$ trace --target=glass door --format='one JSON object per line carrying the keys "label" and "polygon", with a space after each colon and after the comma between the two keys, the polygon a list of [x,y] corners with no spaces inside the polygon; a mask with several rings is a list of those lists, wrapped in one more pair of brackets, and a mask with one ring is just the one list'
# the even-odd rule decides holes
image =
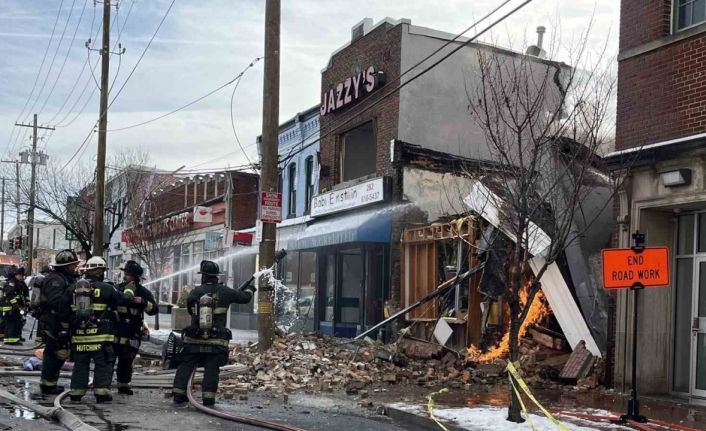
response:
{"label": "glass door", "polygon": [[695,279],[698,283],[694,283],[692,307],[692,342],[691,357],[696,359],[692,361],[691,373],[692,389],[693,395],[706,397],[706,256],[701,256],[696,259],[696,270]]}

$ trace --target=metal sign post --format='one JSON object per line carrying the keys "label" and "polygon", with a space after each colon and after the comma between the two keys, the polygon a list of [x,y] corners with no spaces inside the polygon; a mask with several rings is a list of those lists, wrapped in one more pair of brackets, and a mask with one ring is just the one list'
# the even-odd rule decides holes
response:
{"label": "metal sign post", "polygon": [[[638,344],[637,342],[639,302],[639,291],[644,289],[644,285],[638,281],[633,284],[630,288],[633,295],[634,312],[633,323],[632,356],[632,363],[631,378],[632,382],[631,397],[628,403],[627,414],[621,416],[621,422],[625,423],[632,421],[643,423],[648,422],[647,418],[639,414],[639,404],[637,388],[637,350]],[[632,236],[633,240],[633,246],[631,249],[638,255],[644,251],[645,235],[641,233],[637,230]]]}
{"label": "metal sign post", "polygon": [[637,387],[637,362],[639,303],[640,291],[648,287],[665,287],[670,285],[671,281],[670,277],[669,252],[668,247],[645,247],[645,235],[638,230],[632,235],[633,245],[630,249],[606,249],[602,251],[603,286],[606,290],[625,289],[632,291],[634,308],[632,331],[632,387],[626,415],[620,417],[620,423],[645,423],[649,420],[640,414]]}

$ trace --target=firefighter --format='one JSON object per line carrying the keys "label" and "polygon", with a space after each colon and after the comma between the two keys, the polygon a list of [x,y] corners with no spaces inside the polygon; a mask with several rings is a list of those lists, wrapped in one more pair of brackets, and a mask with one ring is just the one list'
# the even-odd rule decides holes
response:
{"label": "firefighter", "polygon": [[[44,281],[50,271],[50,267],[45,265],[40,269],[39,274],[31,278],[29,283],[30,293],[30,305],[29,310],[32,317],[36,319],[36,334],[35,341],[37,345],[43,344],[43,334],[44,332],[42,323],[39,319],[41,315],[41,294]],[[30,333],[30,340],[32,337],[32,333]]]}
{"label": "firefighter", "polygon": [[75,251],[66,249],[57,253],[51,270],[41,284],[35,295],[39,296],[36,314],[39,316],[39,323],[43,328],[40,334],[45,342],[41,374],[40,387],[43,394],[48,395],[57,395],[64,391],[63,386],[57,386],[60,371],[70,352],[69,344],[70,340],[68,331],[70,312],[69,304],[65,300],[65,294],[68,289],[76,280],[76,271],[79,261]]}
{"label": "firefighter", "polygon": [[4,344],[9,345],[18,345],[23,343],[22,331],[25,321],[24,314],[29,304],[29,294],[27,286],[24,281],[25,277],[25,268],[12,267],[8,272],[8,280],[6,284],[4,300],[5,308],[3,308],[4,312],[5,329]]}
{"label": "firefighter", "polygon": [[91,360],[94,364],[93,391],[97,403],[112,401],[109,387],[112,379],[114,359],[113,344],[115,340],[115,331],[118,318],[116,308],[121,301],[134,299],[134,292],[127,286],[121,294],[103,279],[107,267],[106,262],[100,257],[94,256],[87,261],[84,270],[85,278],[78,281],[67,290],[65,297],[71,308],[70,330],[71,338],[71,356],[74,362],[71,380],[71,389],[69,394],[72,401],[79,402],[85,394],[88,386]]}
{"label": "firefighter", "polygon": [[204,366],[203,390],[202,397],[204,406],[214,406],[218,384],[220,367],[227,363],[229,340],[233,337],[226,325],[226,316],[231,303],[245,304],[251,301],[255,288],[249,283],[240,290],[235,290],[220,283],[218,276],[222,275],[217,264],[211,261],[201,261],[199,273],[202,277],[202,284],[191,291],[187,301],[188,312],[192,317],[191,325],[183,330],[184,344],[173,386],[173,401],[178,404],[187,401],[186,393],[188,381],[195,367]]}
{"label": "firefighter", "polygon": [[5,291],[7,280],[5,276],[0,276],[0,342],[4,342],[5,332],[5,320],[4,318],[5,314],[11,310],[11,306],[5,306],[4,301]]}
{"label": "firefighter", "polygon": [[152,316],[156,314],[158,310],[157,305],[151,292],[139,283],[143,274],[143,269],[136,261],[128,260],[121,269],[124,273],[124,281],[117,286],[119,293],[128,290],[134,291],[134,298],[130,300],[124,300],[117,307],[120,319],[118,324],[117,339],[114,347],[117,364],[116,372],[118,393],[126,395],[134,395],[130,385],[133,369],[133,363],[139,350],[143,333],[144,314]]}

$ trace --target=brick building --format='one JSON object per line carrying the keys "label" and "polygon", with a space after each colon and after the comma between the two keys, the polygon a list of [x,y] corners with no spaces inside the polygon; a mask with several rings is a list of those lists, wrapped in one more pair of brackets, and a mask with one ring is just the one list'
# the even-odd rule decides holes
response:
{"label": "brick building", "polygon": [[[420,272],[403,246],[403,232],[409,227],[451,222],[470,211],[462,201],[470,192],[471,181],[462,170],[462,165],[486,166],[493,160],[482,129],[472,120],[468,110],[468,95],[463,89],[478,82],[478,52],[491,53],[512,61],[523,54],[479,43],[470,43],[416,80],[410,80],[422,69],[459,46],[465,39],[450,42],[454,35],[414,25],[408,20],[384,20],[374,25],[369,17],[353,27],[350,41],[333,53],[321,75],[320,138],[318,160],[318,194],[312,198],[308,220],[295,231],[279,238],[280,245],[292,252],[313,255],[316,267],[307,281],[315,282],[316,293],[310,298],[299,298],[298,308],[313,307],[313,328],[329,334],[354,336],[382,320],[386,303],[394,308],[414,302],[412,272]],[[466,327],[467,316],[479,314],[481,306],[470,312],[469,290],[458,287],[453,308],[459,318],[450,320],[451,324]],[[432,291],[443,274],[435,260],[431,258],[424,288]],[[539,73],[545,72],[550,62],[532,56],[530,65]],[[448,254],[449,265],[455,266],[455,257],[464,253],[462,240]],[[285,278],[302,276],[285,267]],[[438,315],[423,316],[426,321],[435,322]],[[411,81],[402,88],[394,92],[398,84]],[[438,48],[438,53],[426,60]]]}
{"label": "brick building", "polygon": [[[174,177],[168,184],[158,185],[136,212],[128,216],[118,244],[114,248],[121,251],[121,259],[145,260],[140,256],[152,255],[161,261],[157,273],[148,273],[148,286],[158,293],[162,302],[176,303],[181,287],[190,287],[200,283],[200,277],[197,273],[200,260],[217,260],[228,284],[232,285],[250,277],[255,267],[255,255],[251,253],[240,253],[240,248],[247,248],[252,242],[252,232],[257,216],[257,196],[259,181],[258,175],[237,171],[226,171]],[[253,314],[252,304],[242,307],[235,307],[233,313]],[[113,272],[115,278],[121,275],[117,272]],[[156,284],[150,281],[160,279]]]}
{"label": "brick building", "polygon": [[[642,392],[661,394],[671,393],[697,397],[706,397],[706,177],[704,173],[706,149],[706,61],[706,2],[691,0],[621,0],[621,12],[616,151],[607,156],[608,164],[622,183],[616,208],[619,224],[615,246],[631,247],[631,233],[638,229],[646,235],[647,245],[664,245],[670,247],[672,262],[671,284],[668,288],[646,290],[639,293],[638,326],[638,359],[637,379]],[[622,292],[615,297],[613,367],[615,386],[622,390],[630,383],[632,328],[635,313],[632,293]]]}

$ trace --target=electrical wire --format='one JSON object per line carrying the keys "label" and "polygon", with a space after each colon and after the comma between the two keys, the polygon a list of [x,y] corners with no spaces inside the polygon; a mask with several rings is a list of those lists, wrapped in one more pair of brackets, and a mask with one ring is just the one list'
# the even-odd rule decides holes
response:
{"label": "electrical wire", "polygon": [[[362,114],[368,111],[376,106],[386,99],[428,72],[437,66],[442,62],[489,31],[497,25],[517,12],[534,0],[525,0],[525,1],[487,26],[483,29],[434,62],[406,81],[398,85],[371,103],[363,107],[334,126],[324,133],[319,135],[319,141],[325,137],[329,136]],[[468,29],[475,27],[479,23],[489,18],[500,8],[496,7]],[[315,144],[317,141],[302,146],[297,152],[293,153],[290,158],[300,153],[305,149]],[[432,54],[416,64],[406,71],[405,74],[435,54]],[[306,140],[320,131],[316,131],[302,139],[303,144]],[[458,39],[462,35],[458,35],[454,40]],[[391,84],[387,83],[383,89]],[[500,7],[508,3],[504,2]]]}
{"label": "electrical wire", "polygon": [[[50,37],[49,41],[46,48],[42,61],[36,75],[34,83],[29,95],[23,107],[15,121],[17,124],[20,120],[24,114],[27,107],[34,94],[40,76],[45,63],[48,56],[48,53],[54,38],[56,28],[60,17],[63,4],[63,0],[61,0],[57,14]],[[10,137],[8,141],[7,147],[5,152],[7,153],[11,152],[10,147],[13,138],[12,138],[15,128],[13,128]],[[18,136],[22,134],[19,131],[17,135]]]}
{"label": "electrical wire", "polygon": [[236,83],[231,94],[230,103],[230,120],[233,133],[237,144],[240,149],[248,162],[252,167],[255,172],[257,169],[255,165],[252,162],[239,139],[236,129],[235,125],[234,114],[234,99],[236,91],[241,81],[242,77],[247,70],[254,65],[255,61],[258,61],[261,57],[259,57],[253,62],[251,62],[249,66],[244,69],[239,75]]}
{"label": "electrical wire", "polygon": [[202,96],[192,101],[169,112],[145,121],[127,126],[110,129],[108,129],[109,132],[122,131],[142,126],[159,120],[174,114],[199,102],[216,93],[237,81],[241,78],[246,70],[254,66],[255,63],[262,59],[262,57],[258,57],[252,61],[246,69],[234,78],[214,89]]}
{"label": "electrical wire", "polygon": [[[79,83],[88,63],[88,59],[84,64],[72,87],[60,108],[52,118],[48,120],[49,125],[55,122],[54,121],[61,113],[70,99]],[[89,31],[89,35],[93,35],[93,31],[95,23],[96,15],[96,9],[94,6],[93,11],[93,17],[91,23],[91,27]],[[84,91],[80,94],[79,99],[85,91],[85,86]],[[75,107],[77,103],[73,105]]]}
{"label": "electrical wire", "polygon": [[[61,66],[47,97],[38,112],[38,114],[42,114],[48,102],[51,98],[62,75],[69,57],[83,18],[88,0],[84,0],[84,4],[81,11],[77,24],[67,51]],[[70,19],[70,15],[67,21],[67,26]],[[73,4],[72,7],[73,10]]]}
{"label": "electrical wire", "polygon": [[51,60],[48,70],[36,99],[32,104],[23,121],[23,122],[27,122],[42,94],[45,88],[50,76],[55,62],[62,45],[69,22],[74,10],[76,0],[73,0],[71,6],[69,13],[58,43]]}
{"label": "electrical wire", "polygon": [[[169,14],[176,0],[172,0],[162,19],[156,29],[150,40],[135,64],[130,73],[119,89],[117,93],[108,105],[108,109],[112,105],[125,87],[141,62]],[[94,126],[93,126],[87,137],[74,153],[64,166],[60,170],[61,173],[71,163],[87,143],[93,131]],[[98,124],[102,117],[101,115],[95,124]]]}

